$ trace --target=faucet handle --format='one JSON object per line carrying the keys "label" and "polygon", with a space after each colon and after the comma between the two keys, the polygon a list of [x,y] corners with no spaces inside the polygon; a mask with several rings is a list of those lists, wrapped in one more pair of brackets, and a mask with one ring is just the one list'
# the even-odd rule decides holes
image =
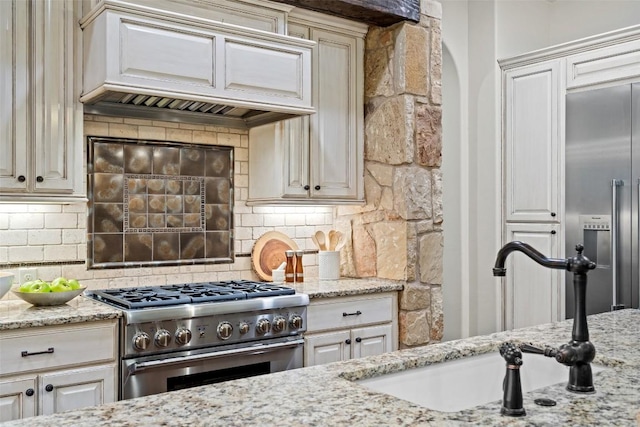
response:
{"label": "faucet handle", "polygon": [[500,355],[504,358],[507,363],[507,365],[511,366],[515,369],[519,368],[523,364],[522,359],[522,355],[521,351],[518,346],[511,342],[506,342],[501,344],[499,348]]}
{"label": "faucet handle", "polygon": [[520,350],[525,353],[538,354],[543,355],[547,357],[555,358],[558,353],[557,349],[548,346],[542,347],[536,347],[529,343],[523,343],[519,345]]}

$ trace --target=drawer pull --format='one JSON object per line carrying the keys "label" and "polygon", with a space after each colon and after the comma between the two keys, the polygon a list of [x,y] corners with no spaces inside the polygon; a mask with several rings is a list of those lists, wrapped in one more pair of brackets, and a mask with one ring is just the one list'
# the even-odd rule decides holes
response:
{"label": "drawer pull", "polygon": [[351,339],[346,339],[345,342],[348,346],[349,345],[351,344]]}
{"label": "drawer pull", "polygon": [[30,397],[34,395],[34,393],[35,393],[33,388],[30,388],[26,390],[25,394]]}
{"label": "drawer pull", "polygon": [[49,349],[45,351],[35,352],[30,353],[27,351],[22,351],[21,354],[22,357],[26,357],[35,355],[44,354],[54,353],[54,349],[52,346],[51,348],[47,348]]}
{"label": "drawer pull", "polygon": [[358,337],[354,340],[356,340],[356,342],[360,343],[362,340],[360,337]]}
{"label": "drawer pull", "polygon": [[353,313],[351,313],[343,312],[343,317],[352,316],[362,315],[361,314],[363,313],[359,310]]}
{"label": "drawer pull", "polygon": [[49,392],[53,391],[54,387],[52,384],[47,384],[45,388],[46,391]]}

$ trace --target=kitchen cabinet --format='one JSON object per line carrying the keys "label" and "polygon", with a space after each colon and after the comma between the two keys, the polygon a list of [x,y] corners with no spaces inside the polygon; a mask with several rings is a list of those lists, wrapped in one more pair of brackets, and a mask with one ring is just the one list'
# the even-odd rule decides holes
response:
{"label": "kitchen cabinet", "polygon": [[504,74],[505,93],[504,116],[505,131],[504,149],[506,214],[506,221],[559,222],[561,189],[559,180],[562,155],[560,151],[564,128],[559,118],[559,112],[563,110],[564,97],[559,92],[561,72],[561,64],[558,59],[507,70]]}
{"label": "kitchen cabinet", "polygon": [[364,196],[363,172],[364,156],[363,91],[363,47],[367,26],[358,23],[311,12],[294,10],[289,16],[288,32],[290,36],[313,40],[317,43],[312,52],[312,93],[313,105],[317,112],[309,117],[291,119],[250,129],[249,160],[249,193],[248,204],[323,204],[362,203]]}
{"label": "kitchen cabinet", "polygon": [[17,330],[5,330],[0,332],[0,360],[0,422],[36,415],[46,415],[72,409],[112,402],[117,400],[117,321],[109,321],[41,327]]}
{"label": "kitchen cabinet", "polygon": [[[559,59],[540,62],[505,70],[503,74],[504,154],[504,243],[515,240],[519,240],[529,244],[548,257],[560,257],[562,245],[558,243],[561,227],[563,188],[560,178],[563,168],[564,124],[562,119],[564,110],[564,96],[561,91],[563,64]],[[514,255],[508,261],[507,272],[503,304],[503,327],[510,329],[557,321],[563,318],[563,294],[561,287],[562,280],[559,271],[542,268],[524,255]]]}
{"label": "kitchen cabinet", "polygon": [[398,346],[397,329],[397,293],[383,293],[373,295],[312,300],[308,308],[307,317],[307,331],[305,335],[304,366],[310,366],[363,357],[381,354],[396,350]]}
{"label": "kitchen cabinet", "polygon": [[[499,61],[502,70],[503,134],[503,244],[513,240],[525,241],[548,257],[566,258],[575,255],[574,246],[585,241],[565,241],[568,221],[565,215],[565,114],[567,93],[615,85],[640,79],[640,25],[504,59]],[[503,302],[503,328],[510,329],[559,320],[565,318],[565,286],[574,286],[567,280],[563,272],[543,268],[521,255],[515,254],[513,263],[507,268],[506,287]]]}
{"label": "kitchen cabinet", "polygon": [[[505,299],[505,317],[504,322],[508,329],[525,327],[563,320],[564,301],[561,286],[564,270],[544,268],[523,254],[516,252],[509,256],[506,267],[507,273],[504,291]],[[530,245],[549,258],[561,258],[559,235],[560,224],[535,223],[509,223],[507,227],[507,241],[521,241]]]}
{"label": "kitchen cabinet", "polygon": [[68,202],[86,200],[83,186],[83,156],[82,107],[78,100],[81,83],[79,70],[82,48],[78,22],[80,5],[78,1],[34,0],[30,1],[15,0],[0,2],[0,63],[3,69],[0,78],[0,196],[3,201],[49,201]]}

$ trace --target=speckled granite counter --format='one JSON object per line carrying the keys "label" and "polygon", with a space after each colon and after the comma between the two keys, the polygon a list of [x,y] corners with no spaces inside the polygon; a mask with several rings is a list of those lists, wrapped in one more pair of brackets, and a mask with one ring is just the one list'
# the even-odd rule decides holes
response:
{"label": "speckled granite counter", "polygon": [[[544,426],[567,425],[572,426],[605,425],[634,426],[639,422],[640,402],[640,354],[637,350],[640,337],[640,310],[625,310],[588,317],[592,339],[597,349],[596,363],[607,364],[611,368],[594,376],[596,394],[578,395],[566,391],[562,383],[525,394],[523,401],[528,415],[522,419],[499,416],[500,401],[454,413],[437,412],[382,394],[369,391],[351,380],[496,350],[498,345],[506,340],[519,340],[556,346],[568,341],[571,333],[571,321],[494,334],[390,353],[384,355],[301,369],[172,392],[49,416],[31,418],[6,424],[6,426],[131,426],[135,425],[172,426],[351,426],[486,425]],[[539,397],[551,397],[559,403],[553,407],[538,407],[532,401]]]}
{"label": "speckled granite counter", "polygon": [[60,306],[50,307],[36,307],[20,300],[0,300],[0,330],[16,329],[23,328],[55,325],[112,319],[121,317],[122,312],[117,309],[81,296],[79,296],[70,301],[66,304]]}
{"label": "speckled granite counter", "polygon": [[285,285],[294,287],[298,293],[305,293],[309,295],[310,299],[335,297],[376,293],[400,291],[404,288],[403,283],[404,282],[373,278],[359,279],[353,278],[342,278],[338,280],[326,280],[308,279],[302,283],[287,283]]}

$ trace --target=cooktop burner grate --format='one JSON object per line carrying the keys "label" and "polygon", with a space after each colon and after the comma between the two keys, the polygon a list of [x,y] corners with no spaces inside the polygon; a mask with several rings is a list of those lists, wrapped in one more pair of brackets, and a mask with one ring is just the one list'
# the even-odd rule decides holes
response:
{"label": "cooktop burner grate", "polygon": [[134,309],[194,303],[217,302],[295,294],[295,289],[270,283],[241,280],[237,281],[209,282],[188,284],[169,285],[131,288],[97,290],[92,293],[93,297],[104,302],[128,309]]}

